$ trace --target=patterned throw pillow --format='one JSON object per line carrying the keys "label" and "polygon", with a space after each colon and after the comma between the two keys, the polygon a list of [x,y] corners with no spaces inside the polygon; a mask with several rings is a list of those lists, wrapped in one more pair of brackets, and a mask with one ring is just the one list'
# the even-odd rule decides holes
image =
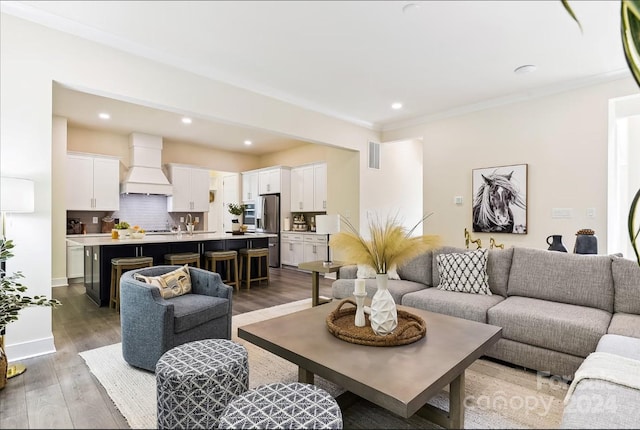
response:
{"label": "patterned throw pillow", "polygon": [[[356,277],[359,279],[375,279],[376,275],[376,270],[372,266],[365,264],[357,264],[357,273]],[[388,279],[393,280],[398,280],[402,279],[398,276],[396,265],[392,265],[388,271]]]}
{"label": "patterned throw pillow", "polygon": [[487,261],[487,249],[479,249],[474,251],[462,253],[458,253],[440,254],[436,256],[438,273],[440,278],[440,284],[436,287],[443,290],[479,294],[492,295],[488,283],[488,276],[486,271]]}
{"label": "patterned throw pillow", "polygon": [[138,274],[133,275],[135,279],[155,286],[159,288],[161,296],[165,299],[167,299],[185,294],[191,292],[191,281],[188,266],[186,263],[183,267],[159,276],[145,276]]}

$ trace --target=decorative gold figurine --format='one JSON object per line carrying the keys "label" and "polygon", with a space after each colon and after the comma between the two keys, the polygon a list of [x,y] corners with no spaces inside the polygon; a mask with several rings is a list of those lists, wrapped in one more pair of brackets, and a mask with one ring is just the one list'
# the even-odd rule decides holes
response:
{"label": "decorative gold figurine", "polygon": [[490,249],[497,248],[504,249],[504,244],[500,244],[496,243],[495,239],[492,237],[490,237]]}
{"label": "decorative gold figurine", "polygon": [[480,249],[482,247],[481,240],[480,238],[473,240],[472,239],[469,232],[468,232],[467,228],[464,229],[465,241],[465,245],[467,249],[469,249],[469,245],[470,243],[474,243],[478,246],[477,247],[476,249]]}

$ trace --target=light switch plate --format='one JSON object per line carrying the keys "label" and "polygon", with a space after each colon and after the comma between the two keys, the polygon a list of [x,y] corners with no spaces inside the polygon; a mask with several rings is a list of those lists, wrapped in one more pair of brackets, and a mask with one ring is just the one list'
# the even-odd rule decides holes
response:
{"label": "light switch plate", "polygon": [[93,217],[92,220],[93,224],[97,224],[98,222],[98,217]]}
{"label": "light switch plate", "polygon": [[454,204],[458,205],[462,205],[463,203],[463,197],[461,196],[455,196],[454,199]]}
{"label": "light switch plate", "polygon": [[589,218],[595,218],[596,214],[596,209],[594,208],[587,208],[586,212],[586,216]]}
{"label": "light switch plate", "polygon": [[572,208],[552,208],[552,218],[559,219],[568,219],[572,218]]}
{"label": "light switch plate", "polygon": [[199,222],[199,217],[197,216],[193,219],[195,219],[195,222],[199,223],[200,221]]}
{"label": "light switch plate", "polygon": [[179,220],[180,223],[184,223],[184,217],[180,217]]}

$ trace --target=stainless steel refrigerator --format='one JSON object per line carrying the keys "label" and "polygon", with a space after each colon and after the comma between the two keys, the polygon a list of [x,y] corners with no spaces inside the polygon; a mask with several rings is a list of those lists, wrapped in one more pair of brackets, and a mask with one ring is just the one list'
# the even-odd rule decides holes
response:
{"label": "stainless steel refrigerator", "polygon": [[275,234],[278,236],[269,238],[269,267],[280,267],[280,194],[268,194],[260,196],[261,201],[261,205],[258,216],[258,226],[257,230],[266,233]]}

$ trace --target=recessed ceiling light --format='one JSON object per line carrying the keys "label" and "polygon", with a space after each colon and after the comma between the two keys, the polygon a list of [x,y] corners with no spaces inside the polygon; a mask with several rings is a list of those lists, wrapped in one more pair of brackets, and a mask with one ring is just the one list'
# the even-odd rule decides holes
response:
{"label": "recessed ceiling light", "polygon": [[397,110],[401,109],[403,105],[399,102],[396,102],[391,105],[391,107],[392,109]]}
{"label": "recessed ceiling light", "polygon": [[244,144],[248,146],[251,145],[252,145],[252,141],[248,140],[246,140],[245,139]]}
{"label": "recessed ceiling light", "polygon": [[186,124],[190,124],[192,123],[192,119],[187,117],[183,117],[181,121],[182,121],[182,123]]}
{"label": "recessed ceiling light", "polygon": [[524,74],[531,73],[537,70],[537,66],[533,65],[524,65],[517,67],[514,71],[514,73],[519,74]]}
{"label": "recessed ceiling light", "polygon": [[406,14],[415,12],[418,8],[419,10],[419,5],[415,3],[408,3],[402,7],[402,12]]}
{"label": "recessed ceiling light", "polygon": [[105,120],[110,119],[110,115],[107,113],[99,113],[99,118]]}

